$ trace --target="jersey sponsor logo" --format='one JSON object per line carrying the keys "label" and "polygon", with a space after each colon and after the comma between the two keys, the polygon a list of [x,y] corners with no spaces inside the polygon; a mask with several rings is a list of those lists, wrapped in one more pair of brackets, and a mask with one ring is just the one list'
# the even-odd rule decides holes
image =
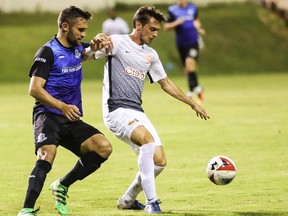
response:
{"label": "jersey sponsor logo", "polygon": [[71,73],[76,72],[80,70],[81,70],[82,66],[81,62],[80,64],[79,64],[75,66],[62,68],[62,73]]}
{"label": "jersey sponsor logo", "polygon": [[60,59],[64,59],[66,57],[64,55],[60,55],[58,58]]}
{"label": "jersey sponsor logo", "polygon": [[45,134],[44,133],[40,133],[38,136],[37,141],[39,143],[44,141],[48,139],[47,138]]}
{"label": "jersey sponsor logo", "polygon": [[136,77],[142,80],[146,79],[145,78],[145,73],[142,72],[137,70],[137,69],[129,67],[127,67],[126,69],[125,67],[125,72],[127,75]]}
{"label": "jersey sponsor logo", "polygon": [[189,8],[187,12],[188,14],[189,15],[193,17],[194,17],[194,10],[190,9]]}
{"label": "jersey sponsor logo", "polygon": [[47,60],[45,58],[37,57],[35,59],[35,63],[36,61],[46,63]]}

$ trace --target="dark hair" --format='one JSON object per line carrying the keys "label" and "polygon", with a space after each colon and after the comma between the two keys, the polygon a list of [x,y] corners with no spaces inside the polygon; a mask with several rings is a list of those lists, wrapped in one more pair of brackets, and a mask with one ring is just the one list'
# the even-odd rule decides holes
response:
{"label": "dark hair", "polygon": [[69,6],[61,11],[58,18],[58,26],[61,28],[63,22],[67,22],[69,24],[73,24],[76,18],[81,18],[87,20],[88,20],[92,19],[92,15],[87,11],[83,11],[83,10],[75,6]]}
{"label": "dark hair", "polygon": [[135,27],[136,20],[137,21],[138,21],[143,25],[147,24],[150,20],[151,17],[155,18],[159,23],[167,21],[166,20],[166,18],[160,10],[155,8],[154,6],[141,6],[135,13],[133,19],[133,27]]}

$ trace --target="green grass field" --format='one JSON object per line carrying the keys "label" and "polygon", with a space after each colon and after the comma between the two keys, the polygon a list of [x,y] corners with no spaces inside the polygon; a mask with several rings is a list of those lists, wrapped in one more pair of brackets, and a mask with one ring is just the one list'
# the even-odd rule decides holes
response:
{"label": "green grass field", "polygon": [[[206,91],[206,100],[203,105],[211,116],[211,120],[206,121],[196,118],[195,113],[187,106],[170,97],[160,90],[158,84],[151,85],[146,83],[144,94],[144,109],[157,128],[165,147],[168,159],[168,167],[157,180],[157,193],[162,202],[161,207],[166,215],[180,216],[213,215],[249,215],[256,216],[277,215],[288,215],[287,160],[288,121],[287,74],[257,74],[259,75],[225,76],[201,76],[201,81]],[[115,204],[132,180],[137,170],[136,157],[126,144],[122,143],[112,136],[103,123],[101,115],[101,81],[86,80],[83,84],[83,95],[85,115],[84,120],[97,127],[104,132],[113,145],[114,151],[109,160],[95,173],[83,181],[78,182],[70,187],[68,203],[71,215],[87,215],[92,216],[147,215],[143,212],[127,211],[120,211],[116,209]],[[26,189],[28,176],[35,162],[31,122],[31,112],[34,100],[28,95],[28,83],[21,84],[1,84],[0,129],[1,162],[0,187],[0,215],[7,216],[14,216],[21,209]],[[53,169],[48,175],[41,195],[37,202],[36,207],[41,206],[40,215],[46,216],[57,215],[54,209],[54,200],[48,189],[51,182],[63,176],[76,162],[77,158],[70,153],[60,147]],[[238,169],[236,178],[230,185],[224,186],[213,185],[206,176],[205,171],[206,165],[210,158],[217,155],[226,155],[234,160]],[[172,78],[182,89],[186,90],[186,79],[182,77]],[[139,200],[145,200],[142,193]]]}

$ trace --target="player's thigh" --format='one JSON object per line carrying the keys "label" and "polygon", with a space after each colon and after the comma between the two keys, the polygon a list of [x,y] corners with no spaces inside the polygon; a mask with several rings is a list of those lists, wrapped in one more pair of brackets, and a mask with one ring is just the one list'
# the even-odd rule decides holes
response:
{"label": "player's thigh", "polygon": [[88,124],[80,120],[81,121],[67,123],[68,126],[66,128],[65,135],[61,140],[60,145],[69,150],[78,156],[84,155],[88,152],[96,151],[94,152],[104,154],[103,151],[107,151],[109,150],[105,148],[110,146],[110,143],[100,131],[91,125]]}
{"label": "player's thigh", "polygon": [[154,143],[154,139],[150,132],[148,131],[144,125],[140,125],[134,129],[131,134],[130,139],[134,144],[141,146],[144,144],[149,143]]}

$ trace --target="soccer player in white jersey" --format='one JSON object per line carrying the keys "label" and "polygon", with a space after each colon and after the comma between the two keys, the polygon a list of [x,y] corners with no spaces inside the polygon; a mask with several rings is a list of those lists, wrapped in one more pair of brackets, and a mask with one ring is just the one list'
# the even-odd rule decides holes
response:
{"label": "soccer player in white jersey", "polygon": [[108,13],[109,18],[104,21],[102,25],[102,32],[107,35],[118,34],[127,34],[131,31],[130,30],[128,23],[122,18],[118,16],[117,17],[117,13],[115,9],[110,9],[109,8]]}
{"label": "soccer player in white jersey", "polygon": [[[155,9],[153,6],[142,6],[136,12],[133,19],[133,30],[131,34],[121,35],[111,35],[113,46],[112,50],[108,56],[104,68],[103,95],[103,112],[104,122],[111,132],[121,140],[130,145],[138,156],[138,162],[139,170],[134,180],[122,197],[118,200],[117,205],[119,209],[143,209],[150,214],[162,214],[156,193],[155,182],[155,177],[161,173],[166,165],[166,159],[163,147],[156,130],[144,112],[142,105],[142,93],[144,82],[146,75],[152,83],[158,82],[163,90],[173,97],[187,104],[196,112],[197,116],[205,120],[209,119],[209,116],[204,109],[191,99],[184,93],[167,77],[156,51],[149,46],[156,36],[161,27],[161,23],[166,21],[166,19],[160,10]],[[145,206],[136,200],[137,195],[143,190],[147,201]],[[95,52],[95,59],[105,56],[105,52]]]}

